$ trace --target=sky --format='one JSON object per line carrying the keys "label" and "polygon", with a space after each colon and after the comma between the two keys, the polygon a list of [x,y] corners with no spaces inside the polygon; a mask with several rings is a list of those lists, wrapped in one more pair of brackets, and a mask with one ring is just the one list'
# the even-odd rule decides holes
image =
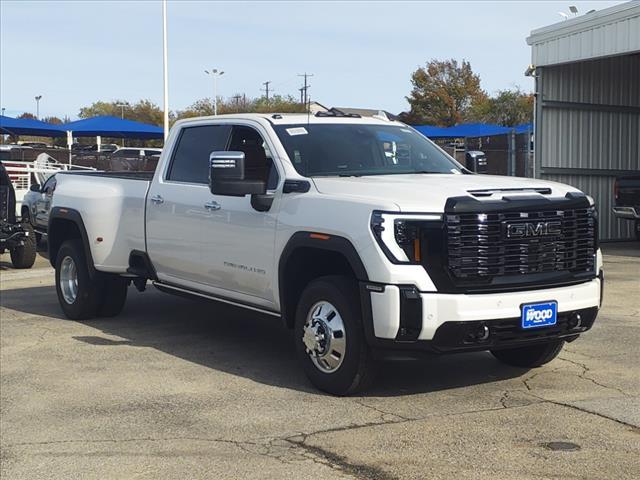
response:
{"label": "sky", "polygon": [[[309,81],[311,99],[328,106],[375,108],[397,113],[407,109],[411,73],[431,59],[467,59],[480,77],[483,88],[489,93],[518,86],[530,92],[533,82],[523,75],[532,55],[525,39],[533,29],[563,21],[558,12],[569,12],[569,5],[576,5],[581,13],[622,3],[595,1],[541,2],[399,2],[266,2],[168,1],[169,109],[182,110],[198,99],[213,96],[213,80],[203,72],[214,67],[226,72],[218,81],[218,95],[225,97],[244,92],[249,97],[261,96],[264,81],[270,81],[273,93],[298,97],[303,73],[313,74]],[[162,106],[162,4],[159,0],[127,1],[30,1],[0,0],[0,105],[10,117],[26,111],[36,113],[35,95],[41,95],[40,116],[77,117],[80,108],[96,101],[149,99]]]}

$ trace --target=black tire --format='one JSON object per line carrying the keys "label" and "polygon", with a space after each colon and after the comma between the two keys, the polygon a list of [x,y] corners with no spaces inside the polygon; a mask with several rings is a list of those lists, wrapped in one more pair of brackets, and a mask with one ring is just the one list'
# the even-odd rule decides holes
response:
{"label": "black tire", "polygon": [[101,303],[99,306],[97,313],[99,317],[114,317],[121,313],[126,301],[128,289],[129,281],[126,279],[116,275],[104,275]]}
{"label": "black tire", "polygon": [[558,356],[563,347],[565,342],[562,340],[555,340],[546,343],[536,344],[529,346],[509,349],[491,350],[491,353],[501,362],[512,366],[528,368],[533,368],[541,366],[551,361]]}
{"label": "black tire", "polygon": [[[73,320],[86,320],[96,316],[102,301],[102,277],[98,275],[90,276],[82,242],[77,239],[65,241],[61,246],[57,254],[55,271],[56,289],[60,305],[66,317]],[[77,294],[74,301],[70,301],[66,300],[63,294],[61,284],[61,271],[63,263],[68,256],[74,262],[77,275]]]}
{"label": "black tire", "polygon": [[[325,276],[312,281],[303,292],[297,307],[295,320],[294,335],[296,351],[306,374],[314,386],[323,391],[336,395],[349,395],[365,389],[370,386],[375,376],[376,370],[376,365],[366,341],[363,328],[360,298],[356,281],[348,277],[342,276]],[[312,360],[303,341],[307,317],[314,306],[321,301],[328,302],[338,310],[344,327],[345,351],[342,362],[332,373],[323,372]]]}
{"label": "black tire", "polygon": [[23,245],[11,248],[10,253],[11,260],[14,268],[19,269],[27,269],[32,267],[35,262],[37,250],[35,234],[33,229],[29,223],[23,223],[22,226],[23,230],[28,234],[24,240]]}

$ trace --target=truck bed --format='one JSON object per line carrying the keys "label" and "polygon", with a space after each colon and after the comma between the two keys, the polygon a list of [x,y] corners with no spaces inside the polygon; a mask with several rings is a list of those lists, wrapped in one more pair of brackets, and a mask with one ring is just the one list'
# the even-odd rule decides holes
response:
{"label": "truck bed", "polygon": [[57,184],[52,203],[52,210],[56,207],[71,209],[80,214],[86,230],[93,260],[97,270],[118,273],[127,272],[129,254],[133,250],[145,251],[145,226],[144,217],[146,197],[154,172],[97,172],[76,171],[57,174]]}
{"label": "truck bed", "polygon": [[112,178],[132,180],[140,180],[149,182],[153,179],[154,172],[148,171],[122,171],[118,172],[94,171],[82,171],[79,170],[75,171],[60,172],[61,174],[83,176],[91,176],[105,178]]}

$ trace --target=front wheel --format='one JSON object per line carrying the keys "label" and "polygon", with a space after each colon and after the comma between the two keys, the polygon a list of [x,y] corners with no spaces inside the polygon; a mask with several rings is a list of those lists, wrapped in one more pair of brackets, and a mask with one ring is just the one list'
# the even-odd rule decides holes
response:
{"label": "front wheel", "polygon": [[34,265],[37,251],[35,234],[32,226],[28,223],[22,223],[22,227],[26,235],[21,246],[17,246],[10,249],[10,255],[13,266],[17,269],[26,269],[30,268]]}
{"label": "front wheel", "polygon": [[369,387],[375,375],[375,363],[365,339],[357,283],[348,277],[340,276],[327,276],[312,281],[303,292],[297,309],[294,333],[296,350],[305,372],[312,383],[321,390],[336,395],[346,395],[355,393]]}
{"label": "front wheel", "polygon": [[512,366],[528,368],[533,368],[541,366],[551,361],[557,357],[565,344],[564,340],[554,340],[549,342],[522,347],[508,349],[494,350],[490,351],[499,361]]}

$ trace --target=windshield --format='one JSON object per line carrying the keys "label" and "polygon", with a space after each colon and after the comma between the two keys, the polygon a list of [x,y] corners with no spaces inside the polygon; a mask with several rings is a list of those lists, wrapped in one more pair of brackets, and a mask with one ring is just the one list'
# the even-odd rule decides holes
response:
{"label": "windshield", "polygon": [[422,135],[407,127],[388,125],[354,124],[308,124],[303,126],[299,125],[285,125],[273,126],[296,170],[303,176],[358,176],[421,173],[462,174],[461,167]]}

